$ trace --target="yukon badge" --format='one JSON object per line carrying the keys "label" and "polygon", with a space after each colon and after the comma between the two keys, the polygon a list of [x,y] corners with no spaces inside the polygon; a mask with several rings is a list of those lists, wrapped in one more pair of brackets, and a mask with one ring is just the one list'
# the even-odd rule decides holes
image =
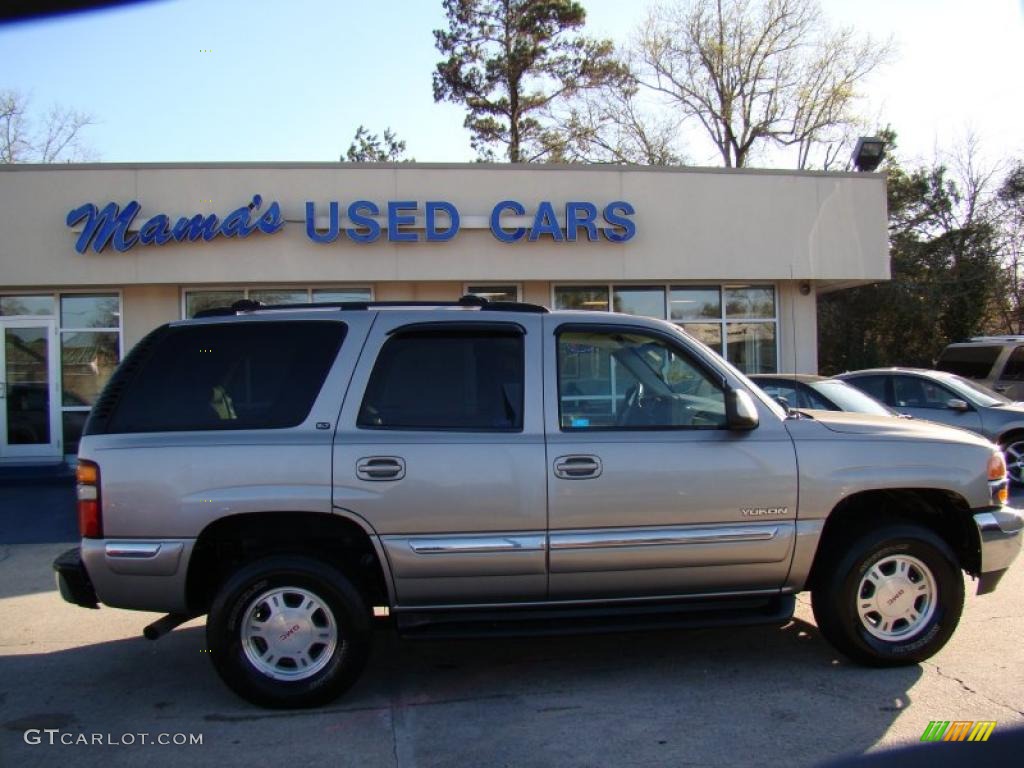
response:
{"label": "yukon badge", "polygon": [[788,507],[757,507],[753,508],[741,508],[741,512],[744,517],[784,516],[788,514]]}

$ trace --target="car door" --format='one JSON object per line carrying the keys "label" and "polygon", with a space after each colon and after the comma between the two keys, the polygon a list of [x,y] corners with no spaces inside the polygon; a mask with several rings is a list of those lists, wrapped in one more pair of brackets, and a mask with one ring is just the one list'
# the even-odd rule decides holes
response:
{"label": "car door", "polygon": [[485,313],[452,311],[449,319],[423,321],[423,311],[381,311],[374,322],[343,405],[333,448],[333,504],[366,520],[377,533],[391,570],[399,605],[458,604],[543,599],[546,595],[546,493],[541,481],[545,466],[541,390],[541,323],[539,317],[523,313],[488,312],[485,320],[468,319]]}
{"label": "car door", "polygon": [[551,316],[545,318],[545,406],[548,448],[547,484],[549,501],[549,592],[552,599],[591,599],[779,589],[787,574],[793,549],[797,496],[797,471],[793,446],[781,420],[761,402],[761,425],[749,432],[726,429],[722,378],[699,351],[672,330],[626,324],[579,324]]}
{"label": "car door", "polygon": [[[906,374],[895,374],[891,378],[892,401],[891,406],[899,412],[919,418],[955,426],[979,433],[982,428],[982,420],[976,409],[964,400],[962,396],[932,379]],[[954,409],[949,406],[950,401],[959,401],[966,405],[966,409]]]}

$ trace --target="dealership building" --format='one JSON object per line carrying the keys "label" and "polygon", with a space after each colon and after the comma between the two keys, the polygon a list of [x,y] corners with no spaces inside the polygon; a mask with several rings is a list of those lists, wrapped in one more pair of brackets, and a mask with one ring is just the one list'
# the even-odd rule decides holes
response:
{"label": "dealership building", "polygon": [[245,298],[270,303],[361,301],[452,301],[467,293],[558,308],[617,311],[656,317],[678,324],[747,372],[817,372],[816,295],[890,278],[884,174],[729,169],[469,164],[186,163],[164,164],[0,165],[0,465],[55,462],[74,454],[87,412],[116,365],[137,340],[158,325]]}

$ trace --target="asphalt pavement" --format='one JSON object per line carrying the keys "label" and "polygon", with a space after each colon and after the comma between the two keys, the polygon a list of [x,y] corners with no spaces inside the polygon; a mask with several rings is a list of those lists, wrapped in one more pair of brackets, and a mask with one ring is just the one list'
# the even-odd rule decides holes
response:
{"label": "asphalt pavement", "polygon": [[931,720],[997,721],[989,743],[925,745],[934,760],[944,764],[955,755],[978,765],[1003,763],[999,740],[1024,721],[1024,568],[1018,560],[994,594],[975,598],[970,580],[963,620],[949,645],[928,663],[894,670],[856,667],[834,652],[817,632],[806,596],[800,596],[795,620],[782,627],[759,627],[499,641],[407,642],[381,630],[366,674],[341,700],[321,710],[290,712],[263,711],[239,699],[220,683],[207,659],[201,618],[152,643],[140,632],[156,615],[105,608],[91,611],[63,603],[54,589],[50,561],[75,538],[71,486],[0,488],[0,706],[0,766],[132,766],[321,764],[340,766],[694,766],[817,765],[837,757],[917,743]]}

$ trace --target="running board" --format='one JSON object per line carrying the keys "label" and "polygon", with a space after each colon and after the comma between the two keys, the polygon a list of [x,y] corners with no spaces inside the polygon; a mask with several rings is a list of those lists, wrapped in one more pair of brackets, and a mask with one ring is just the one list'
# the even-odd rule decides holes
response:
{"label": "running board", "polygon": [[776,595],[769,597],[679,601],[667,603],[539,608],[515,608],[482,610],[412,611],[394,614],[399,635],[407,639],[444,640],[461,638],[514,637],[615,633],[621,632],[684,628],[699,628],[764,624],[783,624],[791,618],[795,609],[795,595]]}

